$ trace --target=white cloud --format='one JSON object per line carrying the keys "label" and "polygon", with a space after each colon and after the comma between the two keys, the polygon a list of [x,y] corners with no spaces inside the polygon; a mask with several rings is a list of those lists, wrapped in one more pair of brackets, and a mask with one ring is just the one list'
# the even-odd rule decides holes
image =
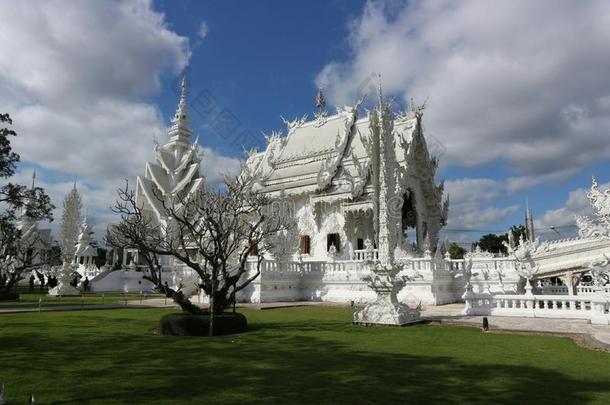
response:
{"label": "white cloud", "polygon": [[209,148],[203,148],[203,154],[201,168],[202,172],[206,178],[206,181],[211,184],[216,185],[222,182],[224,175],[231,176],[235,176],[239,174],[241,167],[241,161],[236,158],[232,158],[221,155]]}
{"label": "white cloud", "polygon": [[[117,178],[103,182],[91,182],[81,177],[69,179],[52,170],[47,170],[43,173],[38,172],[36,185],[44,188],[55,206],[53,214],[54,219],[53,223],[44,223],[39,226],[43,228],[51,228],[56,236],[59,229],[63,210],[62,205],[65,197],[73,187],[75,180],[83,201],[83,215],[88,214],[88,219],[95,232],[94,236],[100,243],[106,232],[107,223],[117,222],[119,218],[110,210],[117,198],[117,188],[125,186],[125,178]],[[210,186],[215,187],[221,183],[224,175],[234,176],[239,173],[241,163],[239,159],[223,156],[209,148],[202,148],[202,154],[201,171]],[[33,167],[22,167],[10,180],[16,183],[30,185]],[[146,161],[135,162],[140,166],[139,174],[143,174],[143,169]],[[134,177],[129,179],[132,188],[134,184]],[[58,177],[63,178],[60,180],[53,179]]]}
{"label": "white cloud", "polygon": [[492,225],[523,208],[523,205],[515,204],[506,204],[506,200],[522,193],[527,189],[553,181],[563,180],[573,174],[571,170],[566,170],[544,175],[512,176],[505,179],[477,178],[465,178],[447,181],[445,183],[445,190],[450,199],[449,218],[447,228],[462,230],[486,230]]}
{"label": "white cloud", "polygon": [[[36,181],[36,185],[44,188],[55,206],[55,209],[53,213],[54,221],[50,223],[42,223],[38,225],[42,228],[52,228],[55,237],[57,237],[61,221],[61,217],[63,209],[62,205],[65,197],[72,188],[75,180],[83,202],[83,209],[82,214],[88,216],[88,221],[93,227],[95,233],[94,238],[101,242],[105,235],[107,224],[117,220],[110,208],[116,199],[115,189],[123,185],[119,182],[112,186],[102,187],[98,187],[81,179],[69,180],[52,180],[49,173],[38,173]],[[10,180],[21,184],[25,184],[29,185],[31,181],[32,168],[23,168]]]}
{"label": "white cloud", "polygon": [[329,63],[318,73],[317,83],[326,88],[331,102],[353,103],[358,92],[374,88],[371,72],[381,73],[385,92],[401,95],[405,101],[413,97],[418,101],[429,98],[425,119],[426,129],[443,143],[447,150],[442,162],[471,166],[502,160],[523,174],[547,174],[563,171],[575,172],[585,164],[610,157],[610,145],[606,140],[610,127],[610,59],[606,57],[610,39],[610,2],[532,1],[491,2],[483,0],[468,0],[460,2],[440,1],[433,2],[415,1],[406,3],[369,1],[360,17],[350,23],[348,42],[352,52],[348,60]]}
{"label": "white cloud", "polygon": [[[164,120],[156,106],[147,102],[147,98],[159,91],[162,75],[175,76],[184,70],[191,56],[188,38],[178,35],[168,27],[163,13],[155,11],[150,0],[133,0],[100,2],[56,0],[28,3],[16,1],[4,1],[0,18],[0,111],[11,113],[18,136],[13,141],[14,149],[20,154],[25,167],[32,163],[44,168],[38,183],[47,190],[56,206],[54,228],[58,227],[63,199],[72,186],[71,178],[75,177],[99,239],[103,236],[107,221],[116,220],[109,209],[115,200],[116,190],[126,178],[132,179],[143,172],[146,161],[153,158],[153,137],[162,142],[166,137]],[[219,181],[218,170],[235,171],[238,161],[208,150],[201,169],[211,183]],[[25,169],[14,178],[24,184],[29,184],[30,170]]]}
{"label": "white cloud", "polygon": [[18,1],[5,1],[0,18],[1,33],[0,38],[0,99],[8,100],[15,94],[21,94],[21,100],[0,106],[12,116],[19,135],[14,143],[23,160],[35,162],[44,167],[81,176],[94,181],[103,181],[133,175],[153,149],[145,146],[154,136],[161,137],[163,130],[163,120],[156,108],[140,100],[158,90],[162,73],[176,74],[185,68],[190,56],[188,39],[168,30],[163,15],[153,10],[150,1],[136,0],[131,1],[87,2],[50,1],[26,5]]}
{"label": "white cloud", "polygon": [[485,178],[476,179],[466,178],[445,182],[445,189],[450,198],[450,205],[447,229],[454,232],[472,230],[484,231],[490,225],[517,211],[522,206],[513,204],[511,205],[501,204],[502,201],[512,195],[514,191],[507,188],[507,182]]}
{"label": "white cloud", "polygon": [[33,99],[47,106],[79,105],[86,104],[102,99],[130,99],[147,95],[158,90],[160,86],[160,75],[166,71],[177,74],[185,67],[190,57],[189,41],[167,28],[163,14],[153,10],[151,2],[146,0],[95,2],[56,0],[32,4],[15,1],[4,2],[0,20],[2,31],[0,38],[0,74],[2,79],[30,95]]}
{"label": "white cloud", "polygon": [[209,25],[204,21],[202,21],[199,27],[198,34],[198,36],[202,39],[206,38],[209,33]]}

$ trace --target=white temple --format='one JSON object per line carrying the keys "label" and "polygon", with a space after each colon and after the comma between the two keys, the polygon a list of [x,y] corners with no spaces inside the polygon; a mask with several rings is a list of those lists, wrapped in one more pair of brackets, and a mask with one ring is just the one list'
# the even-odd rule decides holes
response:
{"label": "white temple", "polygon": [[[286,134],[274,133],[268,137],[266,151],[250,154],[245,165],[245,173],[254,178],[255,190],[273,197],[281,195],[292,202],[299,226],[287,240],[290,245],[282,248],[282,253],[266,258],[261,276],[242,298],[253,301],[309,299],[346,302],[370,300],[375,296],[362,280],[367,243],[372,241],[374,258],[386,263],[408,259],[430,257],[436,249],[439,231],[447,221],[448,200],[443,198],[443,185],[435,182],[437,159],[429,154],[422,126],[423,109],[415,108],[394,114],[388,105],[383,103],[380,90],[380,105],[361,116],[359,105],[338,108],[335,115],[328,116],[321,103],[313,121],[303,117],[286,123]],[[452,302],[454,298],[451,290],[452,276],[447,272],[443,274],[420,274],[421,280],[409,287],[413,299],[433,303]]]}
{"label": "white temple", "polygon": [[[380,244],[378,254],[385,257],[403,257],[435,249],[438,241],[438,233],[447,218],[448,201],[443,199],[443,184],[437,185],[434,178],[437,167],[437,159],[429,155],[422,127],[422,111],[415,109],[393,115],[388,108],[385,116],[379,117],[376,108],[362,117],[358,117],[358,106],[339,107],[335,115],[327,116],[322,109],[316,115],[316,119],[309,121],[304,117],[287,123],[286,136],[276,132],[269,137],[266,151],[249,155],[246,168],[255,179],[255,190],[273,196],[284,195],[293,203],[299,221],[298,232],[300,243],[291,249],[305,260],[351,260],[363,258],[365,240],[375,238],[375,218],[379,217]],[[382,132],[381,144],[375,144],[374,131]],[[377,167],[380,175],[378,180],[371,175]]]}
{"label": "white temple", "polygon": [[[422,126],[423,109],[411,107],[408,111],[393,113],[379,92],[379,105],[363,114],[359,105],[337,108],[336,114],[327,116],[322,95],[318,95],[318,110],[311,121],[304,117],[286,122],[286,133],[272,133],[267,139],[267,148],[261,152],[249,152],[242,176],[251,176],[254,190],[272,197],[286,198],[293,204],[298,226],[262,261],[261,275],[237,295],[239,300],[250,302],[289,301],[373,302],[377,297],[364,280],[370,280],[370,261],[374,260],[401,269],[396,276],[404,281],[397,300],[414,306],[466,301],[466,313],[503,315],[540,316],[562,310],[561,316],[592,318],[595,310],[597,323],[610,322],[608,299],[610,251],[609,192],[601,192],[594,183],[589,197],[598,219],[577,218],[582,237],[568,240],[540,242],[534,236],[532,210],[526,209],[527,240],[510,241],[511,256],[499,257],[479,249],[466,254],[464,259],[452,259],[438,242],[438,234],[447,221],[449,201],[443,195],[443,184],[434,181],[438,160],[429,154]],[[163,223],[171,219],[163,217],[158,196],[168,205],[177,205],[184,197],[203,189],[204,180],[200,172],[200,156],[197,141],[192,142],[186,105],[186,87],[183,80],[181,97],[165,143],[155,145],[155,161],[147,163],[144,176],[137,179],[137,200],[148,215]],[[97,278],[99,290],[124,289],[144,288],[141,276],[132,270],[144,269],[136,251],[127,251],[123,253],[121,273],[107,271]],[[174,285],[195,285],[196,280],[184,265],[172,259],[163,258],[163,278]],[[605,301],[597,301],[586,295],[590,291],[606,295]],[[587,279],[592,277],[599,280],[594,288]],[[543,305],[543,310],[533,311],[535,305]],[[253,272],[256,260],[254,256],[251,263]]]}

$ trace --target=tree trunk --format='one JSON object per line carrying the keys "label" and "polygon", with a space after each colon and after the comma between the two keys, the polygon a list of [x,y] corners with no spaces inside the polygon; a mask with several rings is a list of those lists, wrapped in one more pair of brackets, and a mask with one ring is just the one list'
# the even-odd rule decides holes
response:
{"label": "tree trunk", "polygon": [[171,290],[171,293],[166,295],[173,299],[181,308],[184,311],[194,315],[201,315],[205,312],[201,308],[191,302],[182,292],[178,292]]}
{"label": "tree trunk", "polygon": [[236,283],[234,283],[233,288],[233,314],[237,313],[236,312]]}
{"label": "tree trunk", "polygon": [[213,287],[210,296],[209,311],[210,315],[209,330],[209,336],[213,336],[214,323],[215,307],[215,294],[216,296],[215,286],[213,282]]}
{"label": "tree trunk", "polygon": [[143,278],[154,283],[160,291],[162,291],[165,295],[167,297],[171,299],[180,306],[182,310],[191,314],[196,315],[201,315],[205,312],[201,308],[194,304],[180,291],[176,291],[172,289],[164,284],[161,284],[160,278],[157,280],[151,277],[145,276]]}

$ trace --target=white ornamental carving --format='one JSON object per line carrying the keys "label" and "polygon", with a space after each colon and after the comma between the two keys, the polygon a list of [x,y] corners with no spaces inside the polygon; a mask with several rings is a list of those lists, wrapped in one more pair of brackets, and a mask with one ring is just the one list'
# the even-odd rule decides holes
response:
{"label": "white ornamental carving", "polygon": [[335,153],[325,160],[317,176],[318,190],[324,190],[330,185],[338,170],[340,163],[344,156],[352,128],[357,118],[357,107],[351,107],[347,106],[342,108],[337,108],[337,112],[342,118],[344,122],[343,132],[338,130],[335,142]]}
{"label": "white ornamental carving", "polygon": [[313,235],[317,233],[317,226],[313,209],[312,205],[308,203],[300,208],[298,210],[296,213],[298,228],[302,235]]}
{"label": "white ornamental carving", "polygon": [[594,218],[583,216],[575,216],[576,223],[579,229],[579,235],[581,238],[610,239],[610,189],[601,191],[595,178],[593,176],[591,190],[586,194],[594,215]]}
{"label": "white ornamental carving", "polygon": [[490,259],[494,257],[494,254],[490,252],[482,250],[478,244],[473,252],[467,252],[464,256],[465,260],[466,258],[475,259]]}
{"label": "white ornamental carving", "polygon": [[273,131],[270,136],[266,137],[267,145],[268,145],[267,150],[268,162],[272,164],[276,163],[278,159],[285,144],[285,138],[283,137],[281,132],[277,132]]}
{"label": "white ornamental carving", "polygon": [[610,284],[610,258],[604,254],[602,258],[592,262],[588,265],[592,279],[594,285],[599,288]]}
{"label": "white ornamental carving", "polygon": [[368,304],[361,310],[355,312],[353,318],[353,323],[368,325],[374,324],[391,325],[403,325],[420,322],[421,303],[416,307],[411,307],[398,301],[397,296],[398,292],[403,288],[408,281],[412,281],[412,279],[405,275],[399,276],[401,266],[389,265],[385,265],[377,261],[367,261],[367,264],[370,268],[371,274],[361,278],[367,283],[368,287],[375,291],[377,297],[375,302]]}
{"label": "white ornamental carving", "polygon": [[286,120],[283,116],[280,117],[283,122],[287,127],[288,135],[290,135],[295,130],[300,127],[306,122],[307,122],[307,116],[306,114],[299,118],[295,118],[294,120],[290,121]]}

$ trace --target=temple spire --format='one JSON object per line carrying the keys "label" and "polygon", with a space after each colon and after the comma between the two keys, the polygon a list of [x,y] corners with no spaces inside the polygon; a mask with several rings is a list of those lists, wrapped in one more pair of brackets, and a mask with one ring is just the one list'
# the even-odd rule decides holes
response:
{"label": "temple spire", "polygon": [[533,219],[533,215],[531,210],[529,206],[529,201],[530,200],[526,199],[525,221],[526,232],[527,236],[527,240],[533,242],[535,239],[535,235]]}
{"label": "temple spire", "polygon": [[26,232],[30,229],[34,229],[32,227],[36,225],[36,221],[33,217],[32,213],[34,202],[33,200],[34,196],[34,192],[36,175],[36,171],[34,169],[32,176],[32,180],[30,192],[28,194],[24,204],[21,209],[20,217],[16,228]]}
{"label": "temple spire", "polygon": [[180,83],[181,93],[176,112],[172,120],[172,124],[168,131],[169,138],[179,137],[188,139],[192,135],[192,131],[189,127],[190,120],[188,116],[186,103],[187,89],[187,81],[184,75]]}

